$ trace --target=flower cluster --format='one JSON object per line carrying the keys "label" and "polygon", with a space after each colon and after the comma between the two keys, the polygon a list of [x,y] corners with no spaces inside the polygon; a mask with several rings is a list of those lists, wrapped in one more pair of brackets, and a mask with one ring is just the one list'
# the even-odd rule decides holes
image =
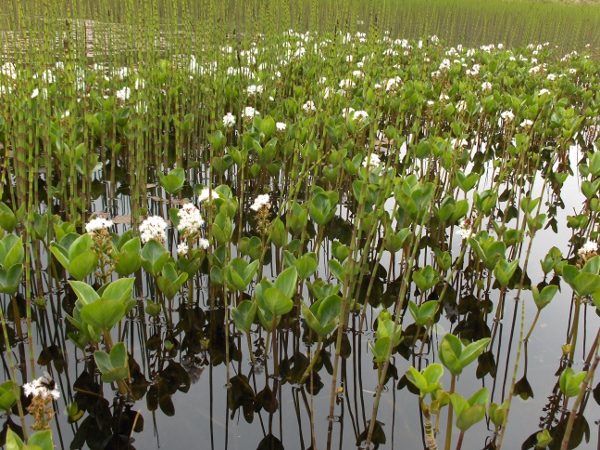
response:
{"label": "flower cluster", "polygon": [[472,222],[470,218],[465,218],[460,222],[459,227],[459,228],[456,233],[463,239],[467,239],[471,236],[473,232],[472,227]]}
{"label": "flower cluster", "polygon": [[598,249],[598,244],[595,242],[591,241],[587,241],[578,251],[578,256],[586,260],[592,257],[597,255]]}
{"label": "flower cluster", "polygon": [[191,203],[187,203],[178,211],[177,215],[180,220],[177,226],[178,231],[182,232],[185,238],[195,235],[200,229],[204,223],[204,221],[198,208]]}
{"label": "flower cluster", "polygon": [[45,399],[50,398],[55,400],[60,397],[60,393],[57,389],[55,384],[49,374],[45,371],[45,375],[28,383],[23,386],[24,393],[26,397],[31,395]]}
{"label": "flower cluster", "polygon": [[60,397],[60,393],[56,387],[55,383],[47,372],[43,376],[31,382],[23,385],[23,390],[26,397],[31,397],[31,401],[26,410],[32,415],[34,422],[31,428],[35,431],[47,430],[51,428],[50,423],[55,414],[53,407],[52,402]]}
{"label": "flower cluster", "polygon": [[229,129],[234,127],[236,122],[236,118],[232,113],[228,112],[222,119],[224,127]]}
{"label": "flower cluster", "polygon": [[213,190],[209,188],[204,188],[200,193],[198,196],[198,201],[199,203],[203,203],[211,199],[219,198],[221,194],[217,191]]}
{"label": "flower cluster", "polygon": [[371,153],[369,157],[364,160],[363,161],[362,166],[370,170],[373,170],[379,167],[381,163],[381,159],[380,158],[377,154],[373,153]]}
{"label": "flower cluster", "polygon": [[255,116],[261,114],[255,108],[248,106],[244,108],[244,110],[242,115],[245,119],[250,120]]}
{"label": "flower cluster", "polygon": [[151,216],[144,220],[141,224],[139,228],[141,243],[145,243],[153,239],[154,239],[162,243],[166,242],[166,233],[167,223],[162,217],[158,216]]}
{"label": "flower cluster", "polygon": [[255,211],[259,211],[261,208],[266,207],[267,210],[271,208],[270,199],[268,194],[262,194],[257,196],[254,202],[249,208]]}
{"label": "flower cluster", "polygon": [[90,220],[86,225],[86,232],[90,234],[94,234],[95,232],[104,230],[109,228],[115,224],[111,221],[101,217]]}

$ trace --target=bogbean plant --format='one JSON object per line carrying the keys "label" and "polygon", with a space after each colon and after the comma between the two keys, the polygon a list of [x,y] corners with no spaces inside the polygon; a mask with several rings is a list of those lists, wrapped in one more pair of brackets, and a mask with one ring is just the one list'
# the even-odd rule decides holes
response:
{"label": "bogbean plant", "polygon": [[[159,348],[169,359],[177,347],[174,313],[183,305],[195,306],[201,288],[210,292],[210,326],[222,328],[223,338],[199,342],[214,364],[225,361],[230,409],[242,407],[247,420],[262,407],[272,414],[277,408],[278,385],[290,381],[317,392],[320,366],[332,355],[328,431],[331,436],[340,395],[341,360],[348,357],[348,331],[369,331],[373,309],[378,313],[369,347],[378,373],[369,426],[359,438],[366,449],[378,444],[380,399],[397,372],[398,356],[417,358],[420,366],[430,352],[442,363],[409,368],[404,379],[417,389],[429,448],[436,448],[441,414],[447,408],[444,448],[451,449],[454,425],[460,430],[456,448],[460,448],[467,430],[488,415],[494,425],[493,444],[501,448],[513,398],[527,382],[527,344],[542,309],[568,284],[574,294],[573,324],[565,344],[559,385],[566,398],[578,397],[562,440],[568,444],[572,422],[595,369],[573,373],[582,309],[591,302],[600,308],[600,258],[597,254],[600,162],[594,146],[597,139],[597,63],[586,55],[570,54],[559,60],[547,44],[515,49],[446,47],[435,37],[411,42],[372,30],[372,34],[259,33],[206,48],[201,57],[189,43],[176,42],[173,55],[148,53],[147,65],[131,59],[128,66],[116,66],[117,56],[109,56],[109,64],[87,64],[83,57],[65,51],[64,61],[21,66],[9,61],[2,66],[0,87],[14,94],[0,109],[2,147],[13,150],[10,169],[16,180],[2,185],[0,260],[0,291],[9,299],[38,288],[40,312],[45,292],[27,277],[43,268],[50,273],[49,287],[59,284],[77,297],[69,316],[70,340],[93,361],[104,383],[115,383],[120,398],[140,399],[131,382],[137,369],[123,335],[128,319],[146,314],[155,323],[165,322],[168,336]],[[509,395],[490,404],[487,388],[471,393],[458,377],[492,358],[507,300],[512,294],[522,306],[532,298],[538,312],[525,336],[523,319]],[[534,238],[542,229],[563,230],[556,211],[563,206],[561,190],[579,158],[584,209],[569,218],[571,254],[552,247],[541,263],[545,279],[534,285],[527,275]],[[272,361],[273,386],[266,385],[260,405],[243,374],[230,377],[230,367],[237,359],[235,341],[245,334],[253,372]],[[190,378],[172,363],[166,375],[148,390],[168,415],[172,409],[171,394],[189,389]],[[99,191],[113,202],[117,191],[131,198],[131,226],[120,227],[114,207],[107,205],[108,217],[90,217],[89,207]],[[296,368],[284,370],[282,332],[303,325],[308,349]],[[433,345],[441,318],[469,299],[477,305],[458,326]],[[12,359],[11,385],[3,385],[3,407],[20,399]],[[467,323],[493,313],[494,325],[478,333],[470,331]],[[543,429],[536,438],[540,447],[554,430]],[[444,366],[450,374],[450,390],[442,389]],[[496,306],[487,297],[494,287],[500,289]],[[6,349],[10,347],[4,310],[2,320]],[[69,419],[80,419],[83,413],[71,405]],[[45,209],[33,210],[34,199],[45,203]],[[34,131],[23,110],[38,124]],[[571,154],[575,142],[584,152]],[[100,175],[110,187],[97,186]],[[181,381],[169,387],[164,379]],[[464,281],[470,292],[458,290]]]}

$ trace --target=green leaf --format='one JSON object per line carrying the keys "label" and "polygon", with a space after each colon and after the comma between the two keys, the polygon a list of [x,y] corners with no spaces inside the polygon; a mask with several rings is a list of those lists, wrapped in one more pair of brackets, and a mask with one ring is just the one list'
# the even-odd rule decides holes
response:
{"label": "green leaf", "polygon": [[4,230],[9,233],[15,229],[17,225],[17,221],[15,215],[11,209],[4,203],[0,201],[0,227]]}
{"label": "green leaf", "polygon": [[4,249],[4,258],[0,262],[6,269],[10,269],[14,265],[22,263],[25,255],[23,246],[22,239],[12,234],[8,234],[1,242]]}
{"label": "green leaf", "polygon": [[79,301],[84,305],[92,303],[98,300],[100,297],[96,291],[88,284],[84,282],[79,281],[75,281],[69,280],[69,284],[75,293]]}
{"label": "green leaf", "polygon": [[18,264],[13,266],[7,270],[3,268],[0,268],[0,292],[10,295],[14,295],[18,290],[21,281],[23,270],[23,264]]}
{"label": "green leaf", "polygon": [[510,280],[514,274],[518,265],[519,260],[515,260],[508,264],[505,260],[501,260],[496,263],[494,270],[494,274],[500,285],[504,287],[508,286]]}
{"label": "green leaf", "polygon": [[433,384],[438,383],[441,377],[443,376],[444,370],[442,365],[437,363],[432,363],[434,364],[430,364],[424,369],[423,374],[428,384]]}
{"label": "green leaf", "polygon": [[299,279],[306,279],[313,275],[317,270],[318,266],[317,257],[314,252],[310,252],[293,261],[293,264],[296,268],[298,275]]}
{"label": "green leaf", "polygon": [[81,318],[88,324],[105,330],[109,330],[125,316],[125,305],[117,300],[113,300],[104,298],[101,298],[94,302],[84,305],[81,309]]}
{"label": "green leaf", "polygon": [[581,389],[581,385],[587,374],[586,370],[575,374],[574,369],[568,367],[563,370],[560,376],[559,383],[560,388],[563,393],[568,397],[574,397],[579,395]]}
{"label": "green leaf", "polygon": [[295,267],[290,267],[279,274],[274,284],[286,297],[292,298],[296,291],[296,287],[298,276],[297,271]]}
{"label": "green leaf", "polygon": [[257,311],[257,307],[256,303],[248,300],[244,300],[236,307],[232,308],[232,314],[236,327],[239,331],[249,333],[252,325],[256,316]]}
{"label": "green leaf", "polygon": [[185,180],[185,172],[182,168],[172,169],[169,174],[165,176],[163,174],[160,178],[161,184],[166,191],[171,195],[176,193],[183,187]]}
{"label": "green leaf", "polygon": [[24,445],[19,436],[15,433],[8,426],[7,430],[6,439],[6,450],[19,450],[23,449],[23,445]]}
{"label": "green leaf", "polygon": [[86,233],[77,238],[70,246],[68,250],[68,258],[71,264],[76,257],[85,253],[92,248],[93,242],[89,234]]}
{"label": "green leaf", "polygon": [[103,382],[110,383],[114,382],[118,380],[129,378],[128,361],[128,355],[125,346],[123,342],[119,342],[111,350],[110,355],[103,351],[99,350],[93,353],[96,364],[102,375]]}
{"label": "green leaf", "polygon": [[435,286],[439,281],[440,277],[439,272],[435,270],[432,266],[428,265],[422,269],[418,271],[413,272],[413,280],[421,292],[425,292]]}
{"label": "green leaf", "polygon": [[490,338],[483,338],[474,342],[463,348],[463,349],[460,355],[460,359],[461,365],[463,369],[476,359],[478,358],[480,354],[484,351],[490,341]]}
{"label": "green leaf", "polygon": [[542,310],[546,306],[548,305],[555,295],[558,290],[558,286],[554,285],[546,285],[540,292],[536,286],[532,286],[532,292],[534,300],[538,310]]}
{"label": "green leaf", "polygon": [[140,269],[142,262],[139,252],[126,251],[122,251],[115,256],[115,270],[120,276],[125,277],[129,276],[135,272]]}
{"label": "green leaf", "polygon": [[267,306],[267,310],[272,314],[276,316],[280,316],[289,313],[293,307],[294,302],[279,289],[277,287],[273,287],[265,290],[264,292],[265,302]]}
{"label": "green leaf", "polygon": [[16,404],[16,399],[14,385],[13,381],[10,380],[5,382],[0,385],[0,410],[7,412]]}
{"label": "green leaf", "polygon": [[575,279],[572,286],[576,293],[581,297],[595,294],[596,292],[600,291],[600,276],[595,274],[583,272],[582,271]]}
{"label": "green leaf", "polygon": [[391,341],[391,338],[387,337],[382,337],[377,340],[374,346],[371,342],[369,344],[374,356],[374,362],[378,364],[384,363],[388,359],[387,355]]}
{"label": "green leaf", "polygon": [[331,295],[317,301],[309,308],[302,302],[302,307],[303,315],[309,327],[321,337],[325,337],[334,330],[338,323],[341,310],[342,299],[336,295]]}
{"label": "green leaf", "polygon": [[42,450],[54,450],[54,447],[52,437],[52,430],[44,430],[42,431],[38,431],[31,435],[28,439],[26,448],[28,449],[32,446],[36,446]]}
{"label": "green leaf", "polygon": [[270,230],[270,234],[269,234],[271,241],[277,248],[281,248],[287,244],[287,232],[283,223],[280,218],[276,218],[271,224]]}
{"label": "green leaf", "polygon": [[98,256],[93,250],[89,250],[79,255],[69,261],[69,267],[68,269],[72,276],[78,280],[82,280],[89,275],[93,273],[97,266],[98,260]]}
{"label": "green leaf", "polygon": [[428,385],[427,381],[423,374],[422,374],[413,367],[411,366],[407,372],[406,371],[406,376],[408,380],[418,388],[421,393],[421,396],[425,396]]}
{"label": "green leaf", "polygon": [[451,334],[447,334],[440,343],[439,348],[439,357],[443,365],[454,375],[460,375],[463,368],[461,364],[460,357],[463,347],[458,337]]}
{"label": "green leaf", "polygon": [[338,261],[331,259],[333,260],[329,260],[329,265],[331,273],[341,282],[344,283],[346,274],[346,270]]}
{"label": "green leaf", "polygon": [[169,259],[170,255],[161,243],[151,238],[144,246],[141,251],[142,263],[143,268],[151,275],[154,277],[158,276],[163,267]]}

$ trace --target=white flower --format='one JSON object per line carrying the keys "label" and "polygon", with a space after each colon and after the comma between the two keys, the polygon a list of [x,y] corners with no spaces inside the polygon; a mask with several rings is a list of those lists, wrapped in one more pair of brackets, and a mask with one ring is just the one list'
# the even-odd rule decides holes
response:
{"label": "white flower", "polygon": [[177,247],[177,253],[180,257],[181,256],[187,255],[189,248],[187,243],[185,242],[181,242]]}
{"label": "white flower", "polygon": [[43,81],[50,84],[50,83],[54,83],[55,79],[55,77],[51,70],[49,69],[48,69],[43,72],[41,77]]}
{"label": "white flower", "polygon": [[545,94],[550,94],[550,91],[547,89],[544,88],[539,91],[538,96],[541,96]]}
{"label": "white flower", "polygon": [[401,84],[402,81],[400,77],[398,76],[395,77],[387,80],[386,85],[386,91],[391,91],[396,89],[399,84]]}
{"label": "white flower", "polygon": [[462,112],[466,110],[467,108],[467,104],[465,100],[459,100],[461,101],[457,102],[456,107],[457,111]]}
{"label": "white flower", "polygon": [[529,120],[530,119],[526,119],[521,122],[520,126],[524,128],[529,127],[532,125],[533,125],[533,121]]}
{"label": "white flower", "polygon": [[260,113],[252,107],[248,106],[246,106],[242,114],[242,117],[247,118],[251,118],[255,116],[256,115],[260,115]]}
{"label": "white flower", "polygon": [[349,79],[342,79],[339,83],[339,88],[347,90],[353,88],[355,84],[353,80]]}
{"label": "white flower", "polygon": [[277,122],[276,125],[276,127],[277,131],[281,132],[286,130],[287,126],[286,123],[281,122]]}
{"label": "white flower", "polygon": [[128,100],[131,94],[131,91],[129,87],[124,87],[116,92],[116,94],[115,94],[118,99],[124,101]]}
{"label": "white flower", "polygon": [[86,225],[86,232],[91,234],[96,231],[107,229],[115,224],[110,220],[105,219],[101,217],[90,220]]}
{"label": "white flower", "polygon": [[204,238],[200,238],[198,242],[199,247],[204,250],[208,249],[209,245],[209,241],[208,240]]}
{"label": "white flower", "polygon": [[236,118],[232,113],[228,112],[222,119],[224,127],[227,128],[231,128],[235,125],[236,121]]}
{"label": "white flower", "polygon": [[16,68],[14,64],[10,62],[5,62],[2,66],[0,70],[0,73],[5,76],[15,79],[17,78],[17,73]]}
{"label": "white flower", "polygon": [[347,55],[346,58],[346,62],[352,62],[353,60],[353,56],[351,55]]}
{"label": "white flower", "polygon": [[142,222],[139,228],[141,242],[145,243],[152,239],[156,240],[163,243],[166,241],[166,233],[167,223],[162,217],[158,216],[151,216]]}
{"label": "white flower", "polygon": [[263,86],[261,85],[250,85],[249,87],[248,85],[247,92],[248,96],[254,96],[260,94],[262,94],[263,90]]}
{"label": "white flower", "polygon": [[35,88],[32,93],[31,96],[32,99],[37,97],[39,94],[39,89],[37,88]]}
{"label": "white flower", "polygon": [[198,208],[194,205],[190,203],[186,203],[178,212],[177,215],[180,220],[177,226],[178,231],[185,233],[183,234],[191,235],[195,234],[202,226],[205,223]]}
{"label": "white flower", "polygon": [[266,206],[268,210],[271,207],[269,195],[267,194],[262,194],[257,196],[253,203],[250,207],[251,210],[257,211],[263,207],[264,206]]}
{"label": "white flower", "polygon": [[463,239],[467,239],[471,236],[472,232],[472,225],[471,220],[467,218],[462,220],[459,225],[459,228],[456,233]]}
{"label": "white flower", "polygon": [[206,201],[210,198],[214,199],[220,197],[220,193],[217,191],[213,190],[209,188],[203,188],[198,197],[198,203],[202,203]]}
{"label": "white flower", "polygon": [[578,255],[582,257],[585,257],[593,253],[597,253],[598,249],[598,244],[595,242],[591,241],[587,241],[578,251]]}
{"label": "white flower", "polygon": [[369,157],[364,160],[363,159],[362,166],[371,170],[376,169],[381,163],[380,157],[376,154],[375,153],[371,153]]}
{"label": "white flower", "polygon": [[511,121],[515,118],[514,113],[510,110],[508,110],[501,113],[501,118],[506,121]]}
{"label": "white flower", "polygon": [[551,73],[547,75],[547,79],[551,81],[554,81],[556,79],[556,75],[552,73]]}
{"label": "white flower", "polygon": [[316,107],[313,101],[312,100],[308,100],[308,101],[304,103],[302,107],[307,113],[316,110]]}
{"label": "white flower", "polygon": [[481,87],[482,91],[486,92],[492,89],[492,83],[486,81],[481,84]]}
{"label": "white flower", "polygon": [[342,110],[342,116],[345,118],[349,115],[355,111],[352,107],[347,107]]}
{"label": "white flower", "polygon": [[354,111],[353,118],[356,121],[363,121],[367,119],[369,115],[368,114],[366,111],[360,110],[358,111]]}
{"label": "white flower", "polygon": [[43,399],[50,397],[54,400],[58,399],[60,397],[60,393],[56,387],[55,383],[47,372],[44,372],[44,376],[23,385],[24,394],[27,397],[33,394],[34,397],[40,397]]}

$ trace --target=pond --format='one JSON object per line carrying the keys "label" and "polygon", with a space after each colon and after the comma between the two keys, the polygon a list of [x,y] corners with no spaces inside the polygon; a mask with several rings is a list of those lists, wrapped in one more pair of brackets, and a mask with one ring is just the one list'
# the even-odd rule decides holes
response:
{"label": "pond", "polygon": [[[198,54],[159,51],[116,64],[122,55],[88,60],[90,34],[50,64],[3,62],[0,86],[7,93],[0,108],[0,141],[5,162],[1,188],[0,302],[2,307],[4,379],[17,381],[0,386],[5,425],[18,434],[49,424],[56,448],[307,448],[596,448],[600,386],[593,376],[599,357],[600,257],[597,253],[600,170],[598,140],[598,62],[586,54],[555,55],[548,44],[511,49],[496,44],[479,48],[447,47],[434,36],[422,41],[393,40],[389,35],[288,33],[251,37]],[[51,406],[55,417],[40,415]]]}

